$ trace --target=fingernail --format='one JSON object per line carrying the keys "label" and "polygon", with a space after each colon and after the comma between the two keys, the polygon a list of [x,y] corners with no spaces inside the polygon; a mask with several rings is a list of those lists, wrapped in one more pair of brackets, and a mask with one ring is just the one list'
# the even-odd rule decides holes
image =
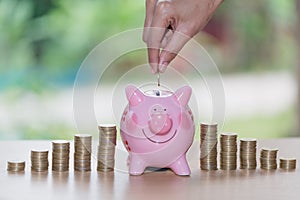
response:
{"label": "fingernail", "polygon": [[156,68],[151,66],[151,70],[152,74],[154,74],[158,71],[155,69]]}
{"label": "fingernail", "polygon": [[163,63],[159,65],[159,71],[162,73],[164,73],[169,63],[167,62],[163,62]]}

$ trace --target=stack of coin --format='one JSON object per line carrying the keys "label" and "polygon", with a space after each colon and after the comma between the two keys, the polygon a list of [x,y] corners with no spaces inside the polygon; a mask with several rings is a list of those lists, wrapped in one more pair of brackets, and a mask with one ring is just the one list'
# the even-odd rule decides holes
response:
{"label": "stack of coin", "polygon": [[200,148],[201,152],[200,157],[200,168],[203,170],[217,170],[217,125],[216,123],[210,124],[205,123],[201,123],[200,126]]}
{"label": "stack of coin", "polygon": [[297,169],[296,168],[296,158],[280,158],[280,169],[289,170]]}
{"label": "stack of coin", "polygon": [[55,171],[61,172],[68,171],[69,169],[69,158],[70,146],[70,142],[62,140],[52,141],[52,170]]}
{"label": "stack of coin", "polygon": [[36,150],[31,150],[31,170],[34,171],[39,172],[48,171],[48,165],[49,167],[48,158],[48,150],[40,150],[42,151]]}
{"label": "stack of coin", "polygon": [[25,168],[25,161],[8,161],[7,164],[7,171],[14,172],[23,172]]}
{"label": "stack of coin", "polygon": [[224,170],[235,170],[237,166],[237,134],[235,133],[223,133],[221,134],[220,143],[220,151],[221,149],[220,156],[220,168]]}
{"label": "stack of coin", "polygon": [[277,169],[277,154],[278,150],[277,148],[273,149],[267,148],[262,148],[260,153],[260,157],[261,169],[271,170],[272,169]]}
{"label": "stack of coin", "polygon": [[240,169],[256,169],[257,165],[256,158],[256,152],[257,140],[253,138],[242,138],[244,139],[240,139]]}
{"label": "stack of coin", "polygon": [[92,142],[92,136],[87,134],[78,134],[74,136],[74,150],[75,148],[74,155],[74,170],[77,171],[91,171],[91,162]]}
{"label": "stack of coin", "polygon": [[108,171],[113,171],[114,169],[114,163],[115,161],[114,157],[115,155],[116,137],[117,134],[116,125],[112,124],[102,124],[98,126],[99,132],[99,136],[98,155],[98,160],[97,171],[107,172]]}

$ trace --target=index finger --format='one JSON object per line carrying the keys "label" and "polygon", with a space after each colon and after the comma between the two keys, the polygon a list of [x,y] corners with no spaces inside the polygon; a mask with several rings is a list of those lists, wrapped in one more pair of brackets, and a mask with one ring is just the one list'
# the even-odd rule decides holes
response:
{"label": "index finger", "polygon": [[152,21],[151,28],[149,29],[147,41],[148,53],[148,57],[149,63],[152,69],[152,73],[154,73],[158,72],[158,67],[160,51],[160,45],[166,32],[166,29],[169,25],[168,19],[169,15],[169,6],[168,2],[160,2],[157,6],[155,10],[154,16]]}

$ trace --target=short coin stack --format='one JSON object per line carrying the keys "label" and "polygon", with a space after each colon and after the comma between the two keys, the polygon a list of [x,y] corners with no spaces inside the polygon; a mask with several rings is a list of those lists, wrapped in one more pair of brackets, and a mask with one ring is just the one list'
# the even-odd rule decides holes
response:
{"label": "short coin stack", "polygon": [[61,172],[68,171],[69,169],[69,158],[70,146],[70,142],[63,140],[52,141],[52,170],[54,171]]}
{"label": "short coin stack", "polygon": [[240,169],[256,169],[257,165],[256,156],[257,144],[257,140],[253,138],[242,138],[244,139],[240,139]]}
{"label": "short coin stack", "polygon": [[107,172],[108,171],[113,171],[114,169],[114,165],[115,161],[114,156],[115,156],[116,136],[117,134],[116,125],[112,124],[102,124],[98,126],[99,132],[99,136],[98,155],[98,160],[97,171]]}
{"label": "short coin stack", "polygon": [[296,168],[296,158],[280,158],[280,169],[289,170],[297,169]]}
{"label": "short coin stack", "polygon": [[77,171],[91,171],[91,162],[92,142],[92,136],[87,134],[78,134],[74,136],[74,150],[75,148],[74,157],[74,170]]}
{"label": "short coin stack", "polygon": [[39,172],[48,171],[49,162],[48,161],[48,150],[31,150],[31,169],[32,171]]}
{"label": "short coin stack", "polygon": [[235,133],[222,133],[220,139],[220,150],[221,148],[220,157],[220,168],[224,170],[235,170],[237,167],[237,134]]}
{"label": "short coin stack", "polygon": [[25,168],[25,161],[8,161],[7,164],[7,171],[14,172],[23,172]]}
{"label": "short coin stack", "polygon": [[201,123],[200,128],[200,142],[201,140],[200,147],[201,152],[200,157],[200,166],[202,170],[217,170],[217,124],[213,124]]}
{"label": "short coin stack", "polygon": [[277,155],[278,149],[274,148],[276,149],[266,148],[262,148],[260,153],[260,157],[261,169],[271,170],[273,169],[277,169]]}

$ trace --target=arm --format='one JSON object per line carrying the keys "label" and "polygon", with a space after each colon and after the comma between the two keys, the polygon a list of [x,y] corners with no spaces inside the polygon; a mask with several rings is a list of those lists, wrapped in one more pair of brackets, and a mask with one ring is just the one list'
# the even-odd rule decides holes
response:
{"label": "arm", "polygon": [[189,40],[190,39],[204,28],[217,8],[224,0],[146,0],[146,16],[144,25],[143,40],[147,43],[148,51],[148,57],[149,63],[152,69],[152,73],[163,72],[165,71],[169,63],[175,58],[178,53]]}

